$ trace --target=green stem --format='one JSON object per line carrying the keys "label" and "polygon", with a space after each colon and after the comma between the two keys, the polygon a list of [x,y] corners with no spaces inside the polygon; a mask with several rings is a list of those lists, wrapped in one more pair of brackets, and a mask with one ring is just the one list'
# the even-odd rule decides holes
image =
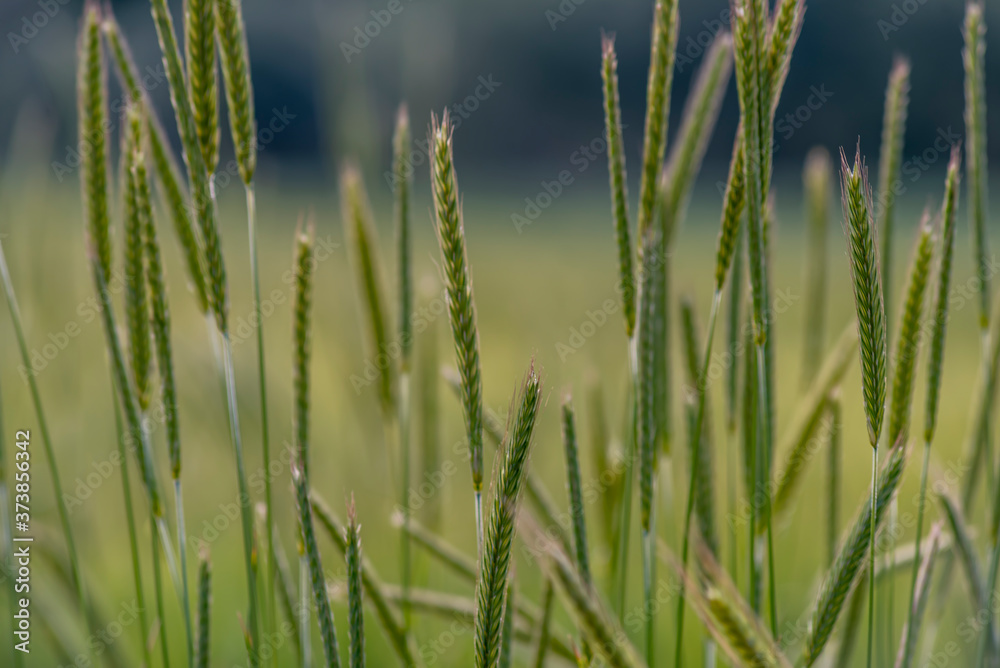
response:
{"label": "green stem", "polygon": [[870,535],[869,540],[869,594],[867,660],[867,667],[872,668],[874,622],[875,604],[875,581],[874,572],[875,550],[875,539],[877,524],[876,506],[877,502],[877,480],[878,458],[877,442],[873,447],[872,474],[872,489]]}
{"label": "green stem", "polygon": [[177,529],[178,549],[180,560],[182,592],[182,602],[187,639],[188,665],[194,666],[194,633],[191,615],[186,550],[186,534],[181,481],[179,477],[174,480],[176,513],[177,513]]}
{"label": "green stem", "polygon": [[126,515],[134,582],[140,627],[141,650],[145,666],[152,667],[149,639],[150,628],[148,622],[144,590],[142,579],[134,513],[128,467],[128,462],[124,445],[124,432],[121,411],[114,388],[114,381],[112,377],[112,395],[115,418],[118,452],[121,459],[122,488]]}
{"label": "green stem", "polygon": [[[973,665],[982,666],[987,666],[986,659],[990,659],[989,666],[996,666],[991,650],[991,640],[994,633],[993,596],[996,589],[998,574],[1000,570],[1000,540],[997,535],[1000,531],[1000,523],[996,522],[1000,514],[1000,485],[995,490],[993,506],[993,521],[991,528],[992,547],[987,585],[986,590],[988,597],[985,607],[986,619],[978,642],[977,655],[977,662]],[[986,464],[988,471],[992,466],[992,460]]]}
{"label": "green stem", "polygon": [[[81,575],[78,556],[64,496],[62,490],[57,463],[47,422],[42,405],[40,395],[27,346],[21,316],[2,245],[0,241],[0,278],[3,282],[8,307],[23,365],[29,371],[26,375],[32,400],[42,436],[42,440],[55,497],[59,520],[66,543],[71,573],[76,595],[83,610],[87,609],[84,587]],[[93,649],[88,645],[87,654],[93,663]],[[86,621],[89,628],[91,625],[89,617]]]}
{"label": "green stem", "polygon": [[634,473],[634,463],[637,445],[636,438],[638,376],[637,337],[634,333],[628,340],[628,347],[631,393],[631,397],[628,408],[630,415],[628,439],[624,464],[624,478],[621,522],[617,533],[619,542],[616,561],[617,567],[617,579],[614,597],[619,621],[623,621],[625,609],[625,592],[627,584],[627,564],[629,545],[632,503],[632,493]]}
{"label": "green stem", "polygon": [[311,655],[311,623],[310,600],[311,585],[309,573],[308,560],[305,554],[305,549],[302,545],[299,563],[299,590],[300,596],[299,607],[299,628],[301,635],[300,645],[303,668],[311,668],[312,664]]}
{"label": "green stem", "polygon": [[[686,570],[689,548],[690,527],[693,513],[697,479],[696,472],[696,460],[701,438],[707,391],[706,384],[714,337],[716,320],[721,300],[721,291],[717,289],[714,294],[708,324],[708,331],[701,372],[698,381],[698,401],[695,420],[693,426],[693,438],[691,451],[690,474],[683,533],[681,563],[682,569]],[[685,587],[683,579],[680,584],[676,617],[675,648],[675,666],[682,667]]]}
{"label": "green stem", "polygon": [[259,629],[256,572],[254,564],[254,545],[252,512],[245,468],[238,413],[231,341],[227,332],[223,332],[223,353],[231,438],[235,451],[243,535],[243,544],[248,596],[250,646],[248,651],[251,668],[256,668],[259,664]]}
{"label": "green stem", "polygon": [[930,455],[930,439],[924,442],[924,453],[921,473],[914,555],[911,579],[911,595],[909,600],[906,636],[907,641],[904,645],[903,666],[910,666],[912,648],[916,643],[912,640],[917,630],[914,609],[917,597],[917,583],[921,559],[920,555],[925,505],[926,489]]}
{"label": "green stem", "polygon": [[768,593],[770,601],[769,618],[772,635],[777,639],[777,608],[774,563],[770,477],[771,473],[770,452],[770,434],[771,430],[770,419],[770,397],[768,393],[768,381],[767,358],[764,341],[759,341],[756,346],[758,386],[758,405],[759,411],[757,448],[761,454],[763,469],[760,473],[760,485],[764,500],[764,516],[766,523],[768,582]]}
{"label": "green stem", "polygon": [[[993,405],[991,403],[984,412],[981,436],[983,443],[983,450],[985,462],[986,494],[988,499],[993,496],[995,483],[994,472],[994,463],[990,433],[990,416]],[[983,328],[981,332],[981,356],[983,367],[984,378],[988,379],[991,375],[989,343],[990,337],[988,328]],[[992,401],[994,397],[992,393],[988,393],[987,398]],[[997,521],[996,516],[991,521]]]}
{"label": "green stem", "polygon": [[154,588],[157,614],[159,621],[159,629],[158,638],[161,648],[161,655],[163,663],[163,668],[169,668],[170,664],[166,628],[166,620],[164,612],[164,598],[162,588],[162,577],[160,559],[160,536],[155,526],[157,519],[154,512],[150,511],[152,556],[154,575]]}
{"label": "green stem", "polygon": [[[252,182],[245,185],[246,204],[250,258],[253,288],[253,308],[257,319],[256,328],[257,358],[260,400],[262,451],[265,473],[264,480],[265,526],[268,557],[265,561],[264,579],[263,584],[265,592],[268,615],[267,631],[270,636],[275,632],[277,615],[274,582],[274,565],[270,556],[274,554],[274,528],[272,485],[270,470],[270,451],[265,352],[257,246],[255,190]],[[271,664],[275,665],[276,653],[272,652]]]}
{"label": "green stem", "polygon": [[644,531],[642,536],[643,546],[643,565],[646,632],[646,663],[650,666],[654,665],[655,645],[655,628],[656,616],[654,612],[654,588],[656,557],[655,504],[650,511],[650,530]]}
{"label": "green stem", "polygon": [[401,582],[403,597],[401,604],[404,631],[409,632],[412,623],[411,614],[411,606],[409,598],[412,576],[412,568],[410,552],[410,510],[408,500],[409,487],[411,479],[410,420],[409,373],[405,371],[400,374],[399,427],[400,456],[402,460],[401,496],[400,500],[403,516],[403,525],[404,529],[401,533],[401,557],[402,565]]}

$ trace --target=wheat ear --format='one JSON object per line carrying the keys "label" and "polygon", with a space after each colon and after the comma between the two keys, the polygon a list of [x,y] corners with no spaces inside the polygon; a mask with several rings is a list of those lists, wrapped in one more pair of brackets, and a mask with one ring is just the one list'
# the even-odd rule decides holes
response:
{"label": "wheat ear", "polygon": [[518,500],[528,462],[534,427],[541,396],[540,380],[532,364],[525,378],[516,404],[517,410],[504,444],[501,456],[497,458],[490,515],[486,528],[479,568],[480,572],[476,587],[477,609],[475,627],[475,655],[477,668],[489,668],[496,665],[500,652],[500,636],[506,608],[507,582],[510,568]]}
{"label": "wheat ear", "polygon": [[185,0],[183,11],[186,73],[198,141],[208,174],[214,174],[218,162],[219,144],[218,99],[216,37],[214,11],[214,0]]}
{"label": "wheat ear", "polygon": [[182,247],[191,286],[194,291],[201,311],[207,314],[209,307],[203,268],[204,252],[197,227],[192,226],[190,204],[177,167],[177,163],[169,144],[164,137],[164,131],[153,107],[149,103],[148,94],[139,85],[139,75],[126,40],[108,7],[101,27],[110,47],[119,80],[133,102],[142,106],[146,122],[147,139],[162,194],[173,221],[175,230]]}
{"label": "wheat ear", "polygon": [[345,536],[349,607],[349,665],[353,668],[362,668],[366,665],[362,583],[361,568],[361,551],[360,528],[357,519],[354,503],[353,494],[348,507],[348,524]]}
{"label": "wheat ear", "polygon": [[469,443],[478,543],[482,552],[483,536],[483,519],[482,515],[483,447],[482,385],[479,352],[479,338],[472,284],[467,258],[464,222],[458,198],[458,186],[453,160],[453,128],[447,110],[439,120],[432,116],[430,139],[432,149],[431,176],[437,235],[444,267],[444,277],[448,295],[449,314],[461,379],[462,396],[467,436]]}
{"label": "wheat ear", "polygon": [[208,551],[204,550],[199,556],[198,617],[198,639],[194,664],[195,668],[208,668],[210,653],[210,631],[211,593],[211,564]]}
{"label": "wheat ear", "polygon": [[883,291],[885,295],[892,295],[892,250],[896,189],[902,158],[909,99],[910,77],[910,68],[909,61],[901,57],[897,57],[890,72],[886,89],[878,174],[877,198],[879,213],[876,217],[882,244],[881,251],[881,260]]}

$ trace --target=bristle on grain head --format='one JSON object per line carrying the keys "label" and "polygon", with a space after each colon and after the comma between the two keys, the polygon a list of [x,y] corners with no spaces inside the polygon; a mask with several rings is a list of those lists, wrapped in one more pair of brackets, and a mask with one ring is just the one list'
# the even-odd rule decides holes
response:
{"label": "bristle on grain head", "polygon": [[431,159],[431,177],[437,238],[439,243],[443,265],[443,280],[447,289],[449,314],[460,374],[463,405],[470,451],[470,460],[474,489],[477,493],[482,489],[483,473],[482,453],[483,443],[482,387],[478,331],[471,276],[467,260],[465,232],[453,159],[453,127],[447,111],[439,119],[432,114],[430,131]]}
{"label": "bristle on grain head", "polygon": [[81,183],[88,240],[106,280],[110,280],[112,265],[111,254],[110,221],[108,200],[107,93],[106,74],[100,35],[101,14],[96,1],[90,0],[85,6],[78,44],[78,76],[77,85],[79,125],[78,134],[82,157]]}
{"label": "bristle on grain head", "polygon": [[853,165],[849,164],[845,153],[841,148],[842,174],[842,196],[851,273],[854,291],[859,335],[864,405],[870,444],[876,448],[881,431],[885,407],[887,363],[885,314],[877,251],[877,237],[872,212],[871,189],[868,180],[866,167],[861,157],[859,144]]}
{"label": "bristle on grain head", "polygon": [[245,28],[242,12],[242,0],[214,0],[216,25],[225,90],[229,112],[229,122],[239,170],[244,183],[249,184],[253,179],[256,167],[257,149],[256,123],[253,102],[253,92]]}

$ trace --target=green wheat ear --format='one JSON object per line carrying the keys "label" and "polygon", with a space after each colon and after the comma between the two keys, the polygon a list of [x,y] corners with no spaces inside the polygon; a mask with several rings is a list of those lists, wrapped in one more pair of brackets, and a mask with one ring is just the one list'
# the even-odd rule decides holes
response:
{"label": "green wheat ear", "polygon": [[293,267],[295,283],[293,315],[293,383],[294,391],[293,414],[293,428],[297,457],[307,485],[309,480],[309,419],[310,403],[309,390],[310,382],[309,363],[311,355],[311,317],[313,270],[312,252],[314,240],[314,229],[311,220],[304,231],[300,225],[296,233]]}
{"label": "green wheat ear", "polygon": [[846,154],[841,149],[843,207],[846,218],[845,225],[858,321],[864,404],[870,444],[876,448],[881,433],[886,392],[886,334],[884,302],[877,255],[877,237],[871,210],[871,191],[867,177],[867,172],[858,147],[853,166],[848,165]]}
{"label": "green wheat ear", "polygon": [[877,197],[880,213],[876,218],[882,243],[881,265],[884,295],[894,294],[890,283],[892,276],[892,249],[895,201],[897,196],[893,189],[898,178],[902,158],[909,99],[910,77],[910,64],[905,58],[897,57],[890,73],[885,96],[884,114],[879,164]]}
{"label": "green wheat ear", "polygon": [[108,192],[107,103],[107,88],[105,68],[100,38],[100,11],[95,1],[88,1],[79,42],[78,101],[79,127],[78,133],[80,145],[87,147],[82,165],[81,180],[87,231],[100,268],[106,279],[110,280],[112,267]]}
{"label": "green wheat ear", "polygon": [[608,146],[608,162],[610,186],[612,195],[612,214],[618,250],[619,272],[627,337],[631,338],[634,332],[636,317],[636,302],[633,252],[630,237],[627,183],[618,83],[617,62],[613,36],[602,35],[602,72],[605,118],[605,129]]}
{"label": "green wheat ear", "polygon": [[[377,233],[367,194],[360,173],[355,165],[347,163],[342,170],[340,191],[345,235],[349,241],[352,259],[362,293],[362,305],[368,321],[369,345],[369,356],[390,355],[390,328],[387,310],[386,293]],[[395,404],[394,365],[389,363],[379,376],[380,401],[385,415],[391,415]]]}
{"label": "green wheat ear", "polygon": [[932,328],[928,359],[928,378],[925,413],[925,425],[924,436],[926,443],[932,441],[936,426],[938,402],[940,393],[945,341],[947,325],[952,263],[956,223],[956,214],[960,172],[961,150],[956,146],[952,150],[947,173],[945,191],[941,212],[941,238],[936,273],[936,294],[934,298]]}
{"label": "green wheat ear", "polygon": [[129,359],[136,395],[141,410],[145,411],[149,407],[151,364],[149,298],[146,277],[146,261],[143,242],[144,229],[151,212],[148,196],[148,187],[144,188],[143,196],[140,200],[135,161],[142,156],[137,152],[142,142],[142,124],[141,113],[135,105],[129,104],[124,113],[121,152],[121,176],[124,198],[124,253],[126,284],[125,309]]}
{"label": "green wheat ear", "polygon": [[562,421],[562,433],[567,469],[567,485],[573,529],[576,565],[584,582],[590,586],[591,578],[589,563],[589,552],[586,529],[586,523],[580,467],[575,418],[571,397],[567,394],[563,401],[561,413]]}
{"label": "green wheat ear", "polygon": [[860,507],[859,513],[842,544],[834,562],[825,577],[815,604],[801,664],[807,668],[815,663],[829,639],[847,597],[855,586],[858,575],[863,573],[863,567],[866,563],[870,537],[873,529],[877,531],[884,518],[887,509],[900,483],[907,459],[908,449],[904,444],[900,447],[892,448],[886,463],[878,477],[875,514],[873,528],[872,501],[870,497]]}
{"label": "green wheat ear", "polygon": [[[229,122],[239,170],[245,184],[251,184],[255,173],[257,145],[253,95],[246,35],[242,12],[242,0],[214,0],[216,25],[229,117]],[[204,3],[213,0],[199,0]]]}
{"label": "green wheat ear", "polygon": [[211,192],[210,178],[199,144],[192,106],[183,65],[170,12],[166,0],[151,0],[151,9],[163,57],[163,61],[183,150],[188,169],[192,199],[204,244],[205,264],[208,279],[207,286],[211,304],[219,331],[228,335],[228,286],[214,199]]}
{"label": "green wheat ear", "polygon": [[650,63],[648,75],[645,126],[639,200],[638,223],[638,233],[641,237],[652,223],[657,195],[657,190],[665,151],[674,64],[678,34],[678,0],[657,0],[654,9]]}
{"label": "green wheat ear", "polygon": [[139,86],[139,74],[126,41],[108,7],[102,27],[110,48],[120,82],[132,101],[142,106],[146,122],[146,130],[150,153],[153,161],[162,196],[170,213],[179,240],[183,249],[190,282],[196,296],[200,310],[204,313],[208,312],[209,302],[205,283],[203,263],[204,252],[197,228],[192,225],[190,206],[171,147],[164,137],[164,131],[154,109],[150,105],[146,91]]}
{"label": "green wheat ear", "polygon": [[889,428],[888,435],[890,447],[898,444],[899,440],[907,438],[913,390],[913,377],[920,345],[923,308],[935,243],[930,211],[926,210],[923,215],[916,247],[911,265],[905,299],[902,309],[894,362],[895,369],[889,415]]}
{"label": "green wheat ear", "polygon": [[967,3],[964,28],[965,110],[967,177],[971,227],[973,231],[975,267],[982,282],[980,292],[980,327],[984,332],[989,326],[990,297],[989,256],[987,196],[988,192],[987,159],[985,64],[985,35],[984,8],[981,2],[974,0]]}
{"label": "green wheat ear", "polygon": [[458,198],[458,185],[453,163],[452,136],[453,128],[447,110],[439,120],[432,115],[430,139],[432,153],[431,175],[437,236],[444,266],[444,280],[447,288],[449,313],[461,380],[462,399],[470,451],[473,486],[477,495],[481,493],[483,476],[482,448],[483,443],[482,388],[479,349],[479,336],[476,321],[476,312],[471,278],[467,260],[464,222]]}
{"label": "green wheat ear", "polygon": [[196,130],[206,168],[209,174],[214,173],[218,162],[219,142],[217,66],[215,38],[214,0],[185,0],[184,21],[185,51],[188,81]]}
{"label": "green wheat ear", "polygon": [[360,526],[357,521],[353,495],[348,507],[348,526],[345,534],[349,608],[349,655],[351,668],[364,668],[366,664],[362,590]]}
{"label": "green wheat ear", "polygon": [[512,551],[520,492],[527,469],[534,428],[541,397],[541,384],[532,362],[516,401],[517,411],[509,429],[502,451],[496,460],[493,483],[491,510],[485,532],[476,591],[477,606],[475,620],[475,660],[477,668],[491,668],[496,665],[500,655],[502,627],[507,605],[508,578],[512,561]]}
{"label": "green wheat ear", "polygon": [[198,618],[198,632],[194,668],[208,668],[210,655],[211,583],[211,565],[208,550],[204,548],[199,555]]}

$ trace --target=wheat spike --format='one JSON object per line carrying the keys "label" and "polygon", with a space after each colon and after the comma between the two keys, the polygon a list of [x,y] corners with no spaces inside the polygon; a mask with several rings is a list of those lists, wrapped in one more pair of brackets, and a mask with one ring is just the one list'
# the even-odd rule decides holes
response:
{"label": "wheat spike", "polygon": [[229,112],[229,122],[239,170],[244,183],[249,185],[253,181],[256,165],[257,141],[253,95],[246,35],[242,12],[242,0],[214,0],[216,25],[225,90]]}
{"label": "wheat spike", "polygon": [[944,197],[941,212],[941,237],[936,272],[936,293],[931,311],[933,315],[931,338],[929,346],[928,363],[928,388],[926,398],[924,439],[928,442],[932,441],[936,425],[938,403],[940,391],[948,313],[954,241],[957,218],[956,214],[960,172],[960,148],[953,147],[947,173]]}
{"label": "wheat spike", "polygon": [[870,444],[875,448],[881,432],[886,392],[886,332],[883,294],[877,255],[877,236],[871,213],[871,192],[867,177],[867,172],[858,147],[853,166],[848,165],[846,154],[841,149],[843,205],[852,279],[856,305],[861,359],[864,403]]}
{"label": "wheat spike", "polygon": [[605,128],[608,147],[608,163],[610,184],[612,196],[612,212],[618,251],[620,288],[625,318],[626,334],[630,339],[633,335],[636,318],[636,302],[633,252],[630,237],[627,184],[621,116],[618,87],[617,62],[613,36],[602,35],[602,71],[605,117]]}
{"label": "wheat spike", "polygon": [[192,108],[199,144],[208,174],[214,173],[218,162],[219,140],[217,68],[214,10],[214,0],[185,0],[183,13],[187,80],[189,85]]}
{"label": "wheat spike", "polygon": [[888,437],[890,445],[894,445],[907,437],[909,424],[913,390],[913,376],[920,345],[921,327],[925,293],[927,288],[935,242],[929,209],[923,215],[916,247],[911,265],[905,299],[902,309],[894,362],[895,370],[889,413],[889,426]]}
{"label": "wheat spike", "polygon": [[82,165],[81,181],[87,231],[100,268],[107,280],[110,280],[112,267],[108,193],[107,102],[107,88],[105,67],[100,40],[100,12],[96,2],[88,2],[79,40],[78,105],[79,122],[78,139],[81,145],[87,147]]}
{"label": "wheat spike", "polygon": [[346,552],[345,556],[348,574],[349,616],[349,635],[350,639],[349,650],[350,663],[351,668],[364,668],[366,664],[365,655],[365,643],[362,592],[360,527],[357,520],[353,497],[348,507],[348,526],[345,534]]}
{"label": "wheat spike", "polygon": [[523,383],[519,398],[516,402],[517,412],[505,441],[501,456],[497,458],[494,477],[492,506],[485,532],[476,591],[477,607],[475,626],[475,655],[477,668],[491,668],[496,665],[500,652],[500,636],[507,604],[506,597],[515,528],[518,499],[527,467],[533,431],[541,396],[540,380],[532,364]]}

